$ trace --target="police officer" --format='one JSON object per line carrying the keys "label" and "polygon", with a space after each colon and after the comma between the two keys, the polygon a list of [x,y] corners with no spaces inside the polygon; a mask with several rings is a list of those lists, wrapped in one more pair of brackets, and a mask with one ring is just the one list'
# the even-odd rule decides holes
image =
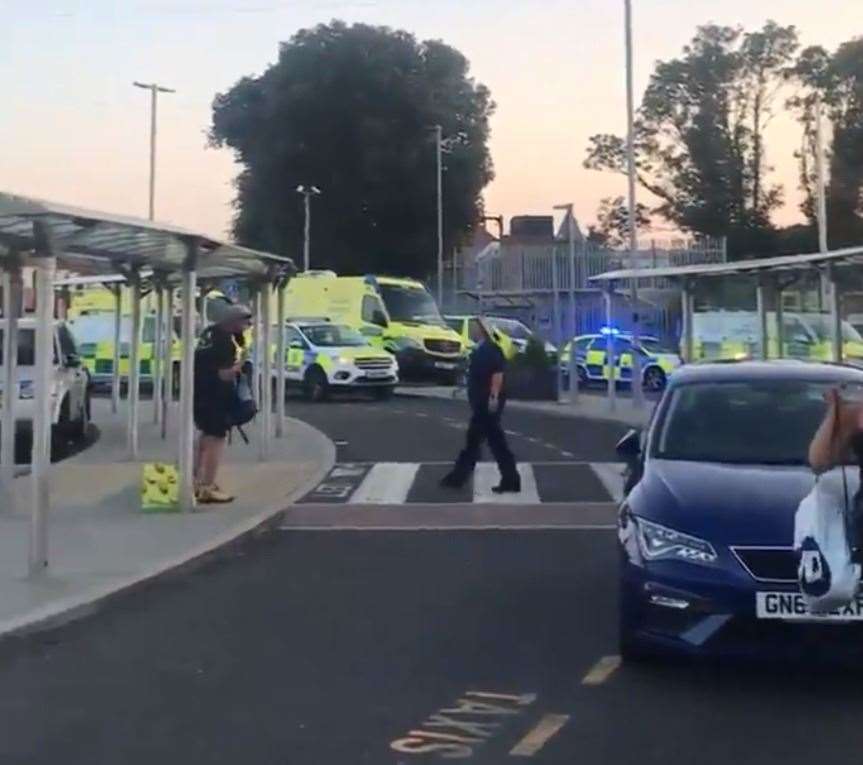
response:
{"label": "police officer", "polygon": [[467,387],[472,414],[467,433],[466,443],[453,468],[441,481],[442,485],[453,488],[461,487],[472,474],[479,458],[483,441],[487,440],[498,466],[501,476],[500,484],[492,489],[495,493],[520,492],[521,484],[514,457],[508,445],[500,422],[505,403],[504,372],[507,363],[504,354],[493,338],[492,331],[484,319],[480,318],[475,322],[471,322],[470,337],[477,344],[470,357]]}

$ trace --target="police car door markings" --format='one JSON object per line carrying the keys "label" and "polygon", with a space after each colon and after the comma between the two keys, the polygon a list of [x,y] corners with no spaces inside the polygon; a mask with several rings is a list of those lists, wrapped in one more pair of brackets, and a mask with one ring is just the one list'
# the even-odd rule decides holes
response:
{"label": "police car door markings", "polygon": [[482,745],[503,729],[506,722],[522,714],[537,698],[536,694],[508,694],[478,691],[468,691],[451,706],[433,714],[417,728],[409,730],[407,736],[390,742],[390,749],[403,754],[436,754],[445,759],[464,759],[472,756],[476,747]]}
{"label": "police car door markings", "polygon": [[378,463],[373,466],[349,500],[353,504],[403,504],[419,469],[419,463]]}

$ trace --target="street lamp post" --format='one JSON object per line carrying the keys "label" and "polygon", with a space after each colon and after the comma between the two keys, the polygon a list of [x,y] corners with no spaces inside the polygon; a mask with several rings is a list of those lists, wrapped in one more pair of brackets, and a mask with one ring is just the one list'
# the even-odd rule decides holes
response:
{"label": "street lamp post", "polygon": [[[632,268],[637,268],[637,236],[635,151],[634,106],[632,16],[632,0],[624,0],[625,8],[626,68],[627,106],[627,157],[628,179],[628,216],[630,259]],[[632,376],[631,383],[633,407],[637,409],[642,408],[644,403],[641,374],[641,359],[637,350],[639,343],[639,324],[637,279],[633,278],[631,282],[632,340],[632,350],[630,354],[632,361]],[[614,369],[614,360],[610,358],[609,362],[612,370]]]}
{"label": "street lamp post", "polygon": [[136,87],[151,91],[151,125],[150,148],[150,168],[149,191],[149,208],[148,215],[150,220],[154,220],[155,214],[155,184],[156,162],[157,118],[158,93],[175,93],[175,90],[161,86],[155,83],[148,84],[135,81],[133,84]]}
{"label": "street lamp post", "polygon": [[307,186],[301,185],[297,187],[296,192],[304,196],[304,250],[303,254],[304,270],[307,271],[310,269],[310,233],[311,211],[310,201],[312,196],[316,196],[322,193],[316,186]]}
{"label": "street lamp post", "polygon": [[443,170],[442,163],[443,141],[443,130],[441,125],[435,125],[436,149],[436,191],[437,213],[437,297],[438,305],[442,307],[443,299],[443,218],[442,195],[442,180]]}

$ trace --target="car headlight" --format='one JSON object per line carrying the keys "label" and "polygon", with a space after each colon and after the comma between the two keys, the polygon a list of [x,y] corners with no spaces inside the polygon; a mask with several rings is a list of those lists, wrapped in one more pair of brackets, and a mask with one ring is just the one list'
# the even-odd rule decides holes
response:
{"label": "car headlight", "polygon": [[352,363],[352,361],[349,357],[341,356],[336,359],[336,360],[339,364],[344,365],[348,365]]}
{"label": "car headlight", "polygon": [[636,523],[639,544],[643,557],[648,560],[667,559],[678,559],[697,564],[710,564],[715,562],[718,556],[709,542],[638,517],[634,519]]}

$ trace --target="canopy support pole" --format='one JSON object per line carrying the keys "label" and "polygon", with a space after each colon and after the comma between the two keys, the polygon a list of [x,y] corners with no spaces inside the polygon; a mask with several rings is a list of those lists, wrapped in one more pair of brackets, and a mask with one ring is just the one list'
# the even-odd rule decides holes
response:
{"label": "canopy support pole", "polygon": [[756,290],[758,320],[760,343],[760,358],[766,361],[769,357],[769,340],[768,323],[767,304],[768,276],[759,274]]}
{"label": "canopy support pole", "polygon": [[271,345],[271,284],[267,282],[260,287],[260,298],[262,331],[261,335],[262,357],[261,414],[261,437],[259,447],[259,456],[261,460],[269,459],[272,433],[272,394],[274,380],[272,370],[273,351]]}
{"label": "canopy support pole", "polygon": [[113,316],[114,320],[113,335],[114,340],[113,351],[111,397],[111,410],[113,414],[117,414],[119,410],[119,404],[121,396],[121,377],[120,373],[121,351],[122,298],[123,286],[119,284],[110,287],[114,297],[114,311]]}
{"label": "canopy support pole", "polygon": [[195,332],[195,297],[197,289],[197,279],[198,241],[194,238],[186,241],[187,253],[182,276],[182,351],[180,401],[179,444],[179,498],[181,509],[186,512],[193,512],[195,505],[194,478],[195,435],[194,430],[194,354]]}
{"label": "canopy support pole", "polygon": [[277,438],[283,438],[285,426],[285,404],[286,386],[285,369],[286,357],[285,330],[285,293],[286,285],[284,281],[280,280],[277,286],[277,314],[276,367],[277,384],[276,389],[276,428],[275,433]]}
{"label": "canopy support pole", "polygon": [[21,304],[22,288],[20,264],[15,253],[10,253],[5,260],[3,274],[3,315],[5,319],[2,354],[3,361],[2,422],[0,426],[0,466],[2,466],[2,484],[4,491],[4,502],[1,510],[14,511],[14,499],[13,482],[15,473],[16,408],[18,401],[17,367],[18,359],[18,322]]}
{"label": "canopy support pole", "polygon": [[161,428],[161,438],[165,441],[167,434],[167,422],[173,406],[174,376],[173,348],[174,342],[173,309],[174,289],[167,283],[164,289],[165,309],[163,317],[162,344],[158,351],[162,356],[163,384]]}
{"label": "canopy support pole", "polygon": [[785,342],[784,309],[782,301],[783,285],[778,279],[775,293],[776,307],[775,313],[776,323],[776,336],[777,358],[785,358]]}
{"label": "canopy support pole", "polygon": [[[553,318],[552,341],[559,349],[562,345],[561,318],[560,308],[559,281],[557,247],[552,247],[552,279],[553,301]],[[562,372],[559,362],[556,366],[557,378],[557,384],[558,398],[562,389]]]}
{"label": "canopy support pole", "polygon": [[[608,371],[607,398],[610,411],[616,410],[616,378],[615,357],[614,335],[610,330],[613,325],[613,282],[608,282],[604,292],[606,311],[606,326],[608,330],[606,337],[606,347],[605,366]],[[573,346],[571,352],[575,351]]]}
{"label": "canopy support pole", "polygon": [[689,281],[684,281],[681,292],[683,333],[683,355],[685,363],[692,363],[694,359],[693,314],[693,310],[694,304],[692,292],[692,285]]}
{"label": "canopy support pole", "polygon": [[163,410],[163,396],[162,351],[164,331],[164,291],[162,282],[157,280],[155,286],[156,307],[155,326],[155,334],[151,362],[153,417],[153,424],[160,425]]}
{"label": "canopy support pole", "polygon": [[260,285],[254,286],[253,309],[253,382],[255,399],[261,403],[263,402],[262,391],[262,316],[262,291]]}
{"label": "canopy support pole", "polygon": [[836,363],[842,363],[843,359],[843,345],[842,328],[841,305],[841,286],[836,269],[831,266],[828,270],[828,274],[830,285],[830,307],[831,329],[832,360]]}
{"label": "canopy support pole", "polygon": [[56,249],[52,240],[52,232],[48,221],[38,220],[33,223],[34,240],[36,245],[32,261],[36,269],[36,312],[33,437],[32,472],[32,504],[29,555],[29,572],[31,576],[43,573],[48,568],[48,535],[47,522],[50,509],[50,471],[52,416],[52,373],[55,351],[54,314],[54,281],[56,266]]}
{"label": "canopy support pole", "polygon": [[128,407],[127,418],[127,442],[128,460],[135,461],[139,458],[140,388],[140,368],[141,318],[141,282],[140,275],[137,270],[133,270],[129,276],[131,292],[131,323],[128,359],[129,359],[128,391],[127,402]]}

